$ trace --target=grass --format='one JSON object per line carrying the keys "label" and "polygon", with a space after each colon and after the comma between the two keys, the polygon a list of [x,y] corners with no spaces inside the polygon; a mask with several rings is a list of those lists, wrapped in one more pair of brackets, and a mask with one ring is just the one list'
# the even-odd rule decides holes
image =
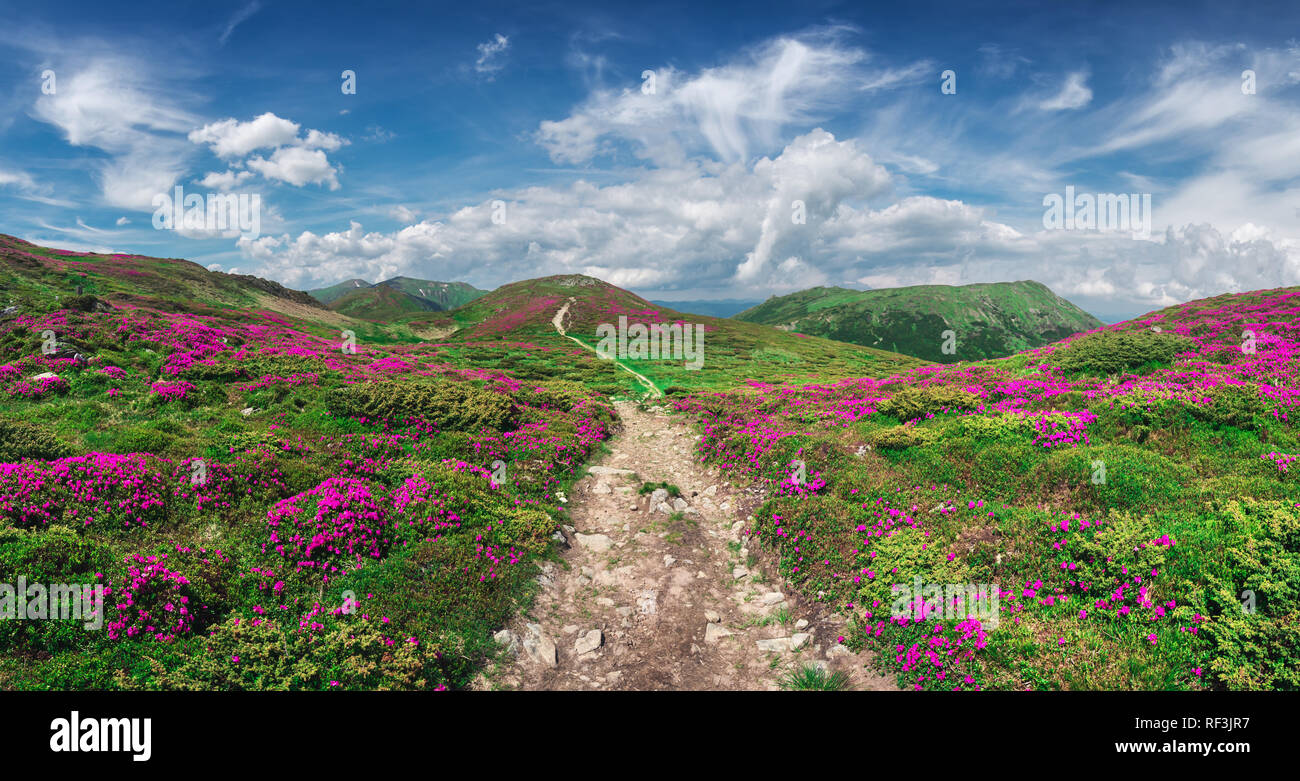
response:
{"label": "grass", "polygon": [[789,691],[845,691],[851,689],[849,676],[843,671],[830,672],[820,667],[809,664],[802,664],[788,671],[781,677],[779,684],[782,689]]}
{"label": "grass", "polygon": [[652,493],[656,490],[663,489],[667,491],[669,496],[677,498],[682,496],[681,490],[676,486],[666,482],[643,482],[638,491],[638,495],[646,495]]}

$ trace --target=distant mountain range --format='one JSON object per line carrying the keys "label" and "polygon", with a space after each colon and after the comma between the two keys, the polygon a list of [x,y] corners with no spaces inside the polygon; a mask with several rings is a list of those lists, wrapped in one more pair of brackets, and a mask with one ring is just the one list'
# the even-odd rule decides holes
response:
{"label": "distant mountain range", "polygon": [[399,276],[373,284],[361,279],[352,279],[323,288],[306,292],[333,310],[359,319],[384,321],[400,315],[426,311],[444,311],[458,308],[487,293],[464,282],[444,282]]}
{"label": "distant mountain range", "polygon": [[651,300],[652,304],[669,308],[682,313],[695,314],[721,318],[731,317],[740,312],[758,305],[760,301],[754,300],[721,299],[717,300],[695,300],[673,301]]}
{"label": "distant mountain range", "polygon": [[[1101,326],[1102,322],[1034,280],[957,286],[931,285],[860,291],[836,287],[820,287],[774,298],[735,315],[734,319],[773,326],[785,330],[852,343],[944,363],[1002,357]],[[956,352],[944,352],[945,331],[953,331]]]}

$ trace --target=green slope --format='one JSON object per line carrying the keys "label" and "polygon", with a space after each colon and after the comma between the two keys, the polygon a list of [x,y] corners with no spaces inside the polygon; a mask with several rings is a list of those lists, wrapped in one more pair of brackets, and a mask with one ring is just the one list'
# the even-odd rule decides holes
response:
{"label": "green slope", "polygon": [[[472,344],[480,349],[495,343],[524,342],[549,345],[572,346],[557,333],[551,319],[572,298],[565,320],[567,335],[593,347],[598,344],[597,326],[606,323],[617,326],[621,314],[629,323],[702,325],[704,329],[704,363],[698,370],[687,369],[684,359],[638,360],[630,357],[623,362],[664,390],[725,388],[752,381],[792,381],[819,382],[854,376],[882,376],[923,364],[917,359],[891,352],[782,331],[761,324],[682,313],[652,303],[614,285],[583,275],[558,275],[508,284],[450,313],[444,324],[457,329],[447,339],[449,343]],[[639,387],[629,379],[628,391],[637,391]],[[411,317],[409,321],[430,321],[429,317]]]}
{"label": "green slope", "polygon": [[[820,287],[772,299],[734,316],[736,320],[765,324],[791,331],[898,352],[941,363],[1002,357],[1101,326],[1102,322],[1033,280],[1008,283],[989,283],[960,286],[929,285],[865,291]],[[944,332],[952,330],[956,337],[956,353],[943,353]]]}

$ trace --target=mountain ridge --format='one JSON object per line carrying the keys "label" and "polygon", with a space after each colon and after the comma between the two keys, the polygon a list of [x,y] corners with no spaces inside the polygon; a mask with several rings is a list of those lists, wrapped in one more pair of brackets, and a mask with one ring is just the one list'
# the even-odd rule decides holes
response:
{"label": "mountain ridge", "polygon": [[[1013,282],[977,283],[962,286],[924,285],[861,291],[837,287],[818,287],[778,297],[734,315],[733,319],[764,324],[791,331],[885,349],[940,363],[1007,356],[1101,326],[1100,320],[1052,292],[1047,286],[1030,279]],[[945,333],[951,331],[955,341],[952,351],[945,351]]]}

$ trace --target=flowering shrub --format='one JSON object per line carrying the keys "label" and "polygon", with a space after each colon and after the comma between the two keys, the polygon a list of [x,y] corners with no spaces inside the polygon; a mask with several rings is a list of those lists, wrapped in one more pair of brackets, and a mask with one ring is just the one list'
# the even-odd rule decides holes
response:
{"label": "flowering shrub", "polygon": [[196,386],[186,381],[160,381],[151,384],[150,388],[155,397],[162,401],[184,401],[196,390]]}
{"label": "flowering shrub", "polygon": [[68,381],[58,376],[51,376],[29,380],[18,380],[7,384],[6,391],[9,396],[28,399],[38,399],[67,392],[69,388]]}
{"label": "flowering shrub", "polygon": [[264,552],[270,550],[287,559],[298,571],[315,570],[326,581],[349,566],[358,567],[367,559],[379,559],[390,543],[391,530],[387,528],[386,511],[383,498],[362,481],[348,478],[331,478],[308,491],[278,502],[267,514],[267,523],[270,528],[269,540],[261,546]]}
{"label": "flowering shrub", "polygon": [[18,464],[0,464],[0,517],[19,526],[60,520],[85,527],[97,523],[120,527],[144,527],[161,522],[166,516],[166,498],[170,491],[163,474],[163,462],[143,454],[124,455],[92,453],[49,462],[29,461]]}
{"label": "flowering shrub", "polygon": [[[165,553],[160,555],[135,554],[126,558],[127,571],[124,578],[106,589],[106,608],[110,596],[117,616],[105,624],[109,639],[149,639],[161,642],[168,642],[206,627],[215,611],[202,593],[205,589],[176,567],[176,556]],[[190,554],[202,574],[215,578],[213,572],[231,560],[219,551],[194,550],[177,544],[173,553]]]}
{"label": "flowering shrub", "polygon": [[1096,420],[1096,416],[1088,409],[1078,412],[1048,412],[1029,416],[1036,433],[1032,443],[1045,447],[1052,447],[1062,445],[1078,446],[1089,442],[1087,431],[1088,424]]}

